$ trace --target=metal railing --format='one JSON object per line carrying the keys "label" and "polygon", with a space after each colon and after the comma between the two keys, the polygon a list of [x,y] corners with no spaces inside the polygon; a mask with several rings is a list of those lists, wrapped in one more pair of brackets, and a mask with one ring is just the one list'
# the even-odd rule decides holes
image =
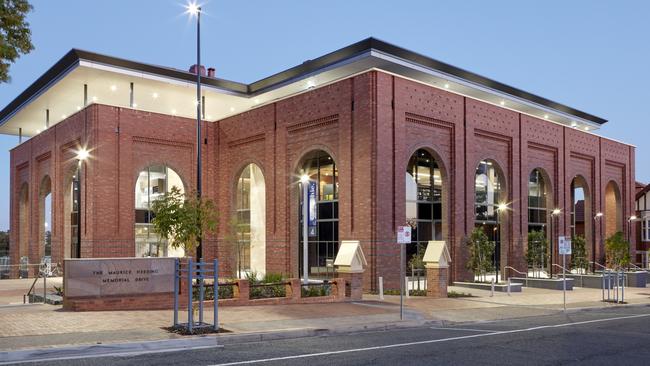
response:
{"label": "metal railing", "polygon": [[[516,269],[511,266],[506,266],[505,265],[504,270],[508,270],[509,269],[519,274],[521,274],[525,276],[525,286],[528,287],[528,274],[527,272],[523,272]],[[508,281],[510,281],[510,276],[508,276]]]}
{"label": "metal railing", "polygon": [[60,265],[58,263],[53,266],[48,262],[40,263],[38,272],[27,293],[23,295],[23,303],[26,304],[29,298],[31,304],[31,298],[37,282],[41,277],[43,280],[43,303],[46,304],[47,302],[47,277],[54,277],[54,274],[58,274]]}

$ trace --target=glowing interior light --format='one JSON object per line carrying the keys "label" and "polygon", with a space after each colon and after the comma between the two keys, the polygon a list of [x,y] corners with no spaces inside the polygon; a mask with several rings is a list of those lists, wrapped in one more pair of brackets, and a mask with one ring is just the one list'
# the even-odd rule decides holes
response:
{"label": "glowing interior light", "polygon": [[548,119],[549,118],[548,114],[545,114],[544,117],[544,119]]}
{"label": "glowing interior light", "polygon": [[501,100],[500,103],[501,106],[504,106],[505,105],[505,101],[503,100]]}
{"label": "glowing interior light", "polygon": [[111,91],[116,91],[117,89],[116,85],[111,85],[110,88]]}
{"label": "glowing interior light", "polygon": [[79,106],[76,107],[77,111],[78,111],[82,108]]}
{"label": "glowing interior light", "polygon": [[254,98],[254,103],[257,104],[260,102],[258,98],[256,98],[255,100]]}
{"label": "glowing interior light", "polygon": [[38,134],[42,131],[39,129],[36,130],[37,134]]}
{"label": "glowing interior light", "polygon": [[93,96],[92,99],[95,103],[98,99],[96,96]]}
{"label": "glowing interior light", "polygon": [[234,107],[230,107],[230,111],[233,112],[235,111],[235,108]]}
{"label": "glowing interior light", "polygon": [[590,130],[589,126],[585,126],[584,129],[585,131],[589,131]]}
{"label": "glowing interior light", "polygon": [[176,109],[172,109],[171,112],[174,116],[177,112]]}
{"label": "glowing interior light", "polygon": [[133,103],[133,108],[137,108],[137,103]]}
{"label": "glowing interior light", "polygon": [[444,87],[448,89],[450,87],[449,83],[445,83],[444,86]]}
{"label": "glowing interior light", "polygon": [[152,95],[152,96],[154,99],[158,98],[158,93],[155,93],[155,91]]}

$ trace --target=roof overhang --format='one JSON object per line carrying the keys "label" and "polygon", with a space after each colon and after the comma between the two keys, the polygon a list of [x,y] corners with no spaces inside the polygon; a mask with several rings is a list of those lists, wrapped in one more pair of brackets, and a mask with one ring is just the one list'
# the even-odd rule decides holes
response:
{"label": "roof overhang", "polygon": [[[375,39],[370,38],[250,84],[239,83],[217,78],[202,77],[202,86],[205,99],[205,120],[217,120],[370,70],[379,70],[519,112],[576,128],[594,130],[607,121],[603,119],[401,48]],[[74,49],[69,52],[0,112],[0,133],[17,135],[20,127],[23,136],[33,136],[46,128],[46,114],[49,114],[49,126],[53,125],[93,102],[192,118],[196,118],[196,75],[185,71],[131,61]]]}

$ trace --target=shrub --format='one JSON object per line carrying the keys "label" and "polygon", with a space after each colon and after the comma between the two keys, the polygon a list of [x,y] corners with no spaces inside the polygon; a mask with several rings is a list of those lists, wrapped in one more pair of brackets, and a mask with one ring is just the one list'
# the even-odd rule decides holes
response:
{"label": "shrub", "polygon": [[246,278],[248,279],[250,286],[250,298],[253,299],[267,298],[282,297],[286,297],[286,289],[285,282],[286,280],[283,274],[273,273],[266,273],[261,281],[259,280],[256,272],[246,273]]}

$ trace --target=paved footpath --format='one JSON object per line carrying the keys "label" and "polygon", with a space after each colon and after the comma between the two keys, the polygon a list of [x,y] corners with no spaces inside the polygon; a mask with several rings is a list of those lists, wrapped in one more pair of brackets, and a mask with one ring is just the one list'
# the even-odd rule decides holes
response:
{"label": "paved footpath", "polygon": [[[452,291],[470,293],[475,297],[438,299],[414,297],[405,300],[405,321],[399,321],[399,296],[388,296],[382,301],[375,295],[365,295],[363,301],[344,303],[266,306],[221,307],[219,317],[221,326],[230,332],[218,336],[222,344],[280,337],[288,338],[331,333],[342,333],[362,330],[381,329],[426,325],[445,325],[469,322],[482,322],[557,314],[562,311],[562,291],[527,288],[521,293],[495,293],[493,298],[488,291],[451,287]],[[53,347],[126,343],[131,342],[188,339],[162,329],[171,325],[173,311],[125,311],[75,312],[63,311],[60,306],[42,305],[10,305],[0,307],[0,352]],[[586,308],[615,308],[621,306],[601,302],[601,290],[578,288],[567,293],[567,308],[571,311]],[[626,300],[629,304],[638,305],[650,304],[650,289],[643,288],[635,289],[626,289]],[[209,309],[205,315],[208,320],[213,318]],[[15,285],[7,290],[15,291]],[[0,287],[0,299],[4,287]]]}

